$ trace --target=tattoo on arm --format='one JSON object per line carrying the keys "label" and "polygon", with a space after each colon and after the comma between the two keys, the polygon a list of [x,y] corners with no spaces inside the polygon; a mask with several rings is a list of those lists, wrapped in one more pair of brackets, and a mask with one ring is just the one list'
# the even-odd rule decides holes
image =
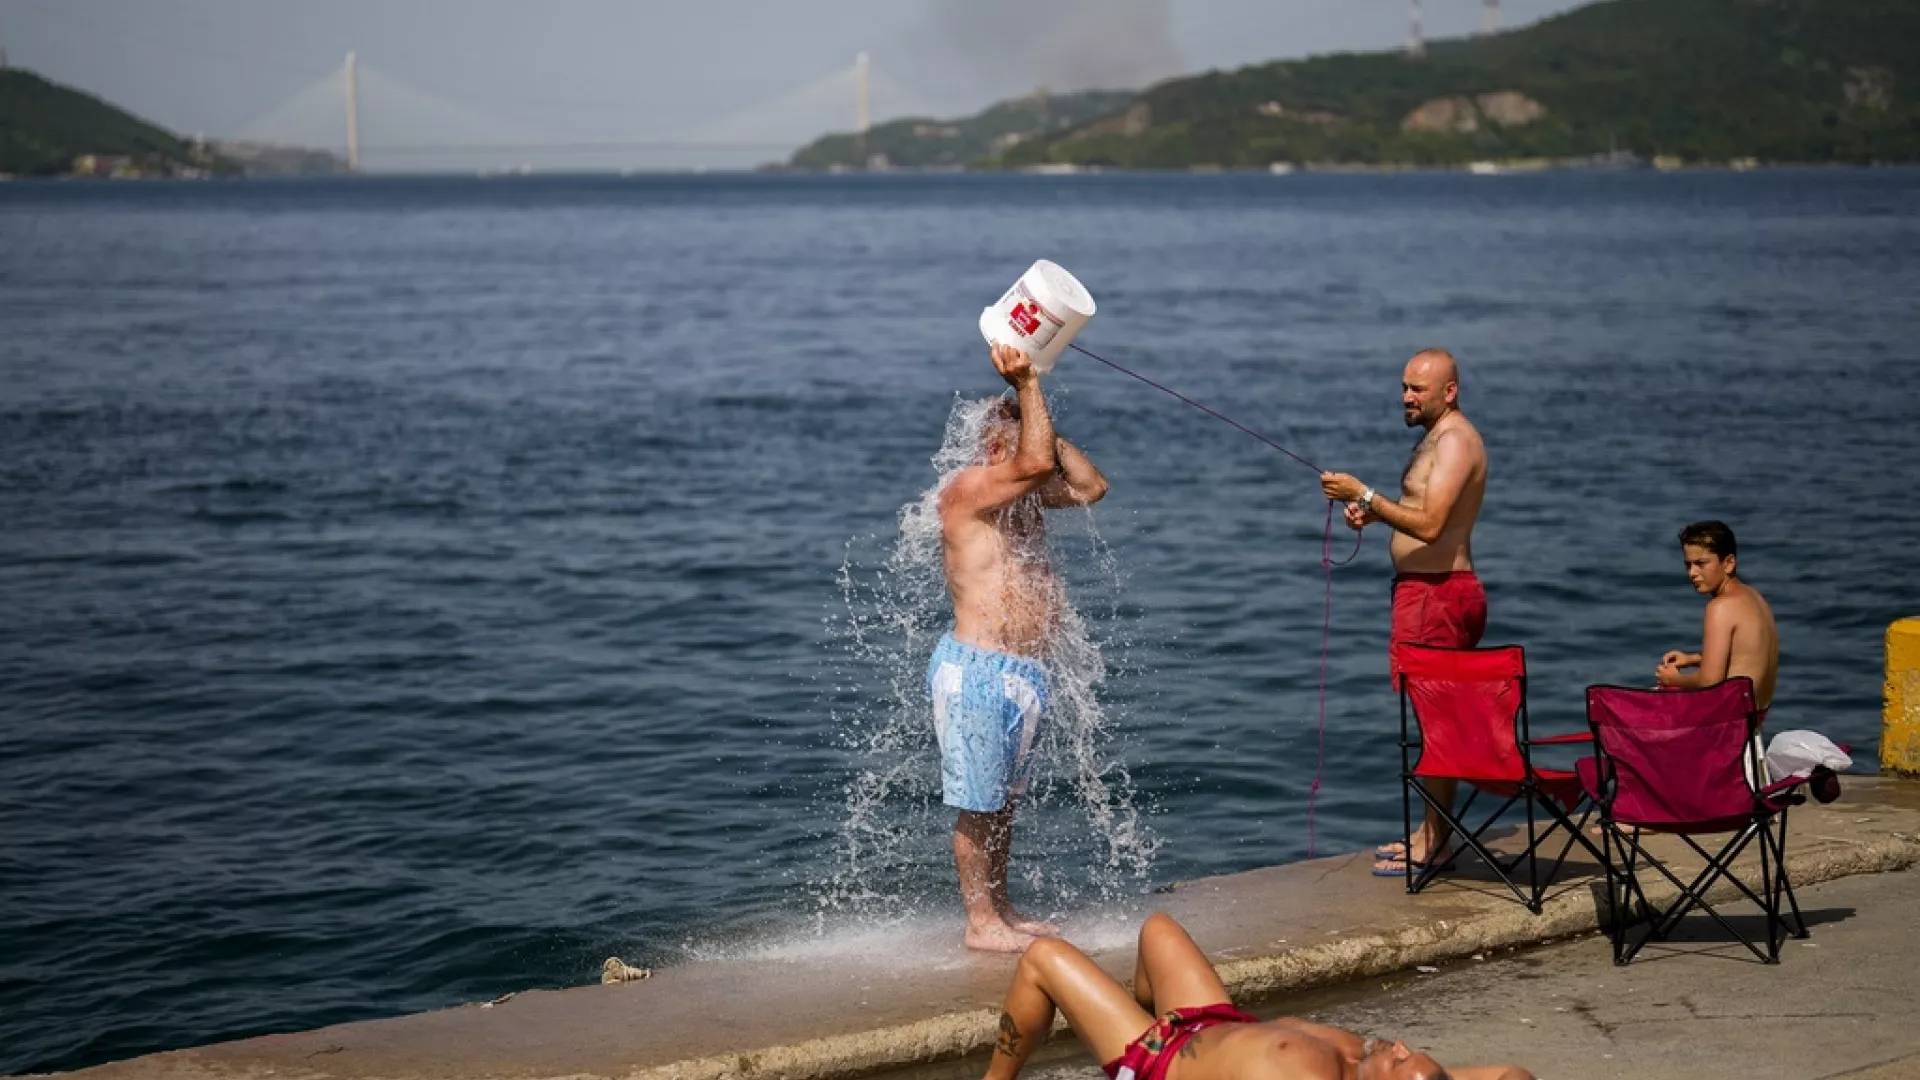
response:
{"label": "tattoo on arm", "polygon": [[999,1031],[996,1043],[996,1052],[1010,1057],[1019,1057],[1022,1049],[1023,1037],[1015,1021],[1009,1013],[1003,1011],[999,1020]]}

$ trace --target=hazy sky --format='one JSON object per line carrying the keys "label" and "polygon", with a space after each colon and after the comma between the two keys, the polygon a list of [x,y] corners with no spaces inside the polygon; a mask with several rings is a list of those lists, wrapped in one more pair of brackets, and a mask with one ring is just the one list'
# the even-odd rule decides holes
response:
{"label": "hazy sky", "polygon": [[[254,137],[343,148],[342,59],[350,49],[359,54],[362,145],[368,168],[461,165],[737,166],[778,159],[815,135],[853,125],[853,55],[872,54],[874,118],[908,114],[958,115],[1038,86],[1139,85],[1161,76],[1327,52],[1397,47],[1407,38],[1408,0],[700,0],[694,3],[597,0],[0,0],[0,42],[10,63],[83,88],[181,133]],[[1480,26],[1482,0],[1424,0],[1426,26],[1431,37],[1467,34]],[[1502,0],[1505,25],[1513,27],[1578,6],[1580,0]]]}

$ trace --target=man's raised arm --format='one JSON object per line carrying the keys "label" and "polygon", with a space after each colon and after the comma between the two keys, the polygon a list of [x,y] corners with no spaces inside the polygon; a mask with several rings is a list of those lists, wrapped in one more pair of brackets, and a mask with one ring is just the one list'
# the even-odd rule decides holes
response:
{"label": "man's raised arm", "polygon": [[1108,483],[1103,474],[1085,453],[1063,438],[1056,438],[1057,471],[1041,488],[1042,506],[1048,509],[1091,505],[1100,501],[1108,491]]}
{"label": "man's raised arm", "polygon": [[1037,376],[1026,353],[1010,346],[994,345],[991,355],[996,369],[1017,392],[1020,412],[1019,445],[1007,459],[962,470],[941,494],[941,512],[987,513],[1008,505],[1041,487],[1053,474],[1058,463],[1055,434]]}

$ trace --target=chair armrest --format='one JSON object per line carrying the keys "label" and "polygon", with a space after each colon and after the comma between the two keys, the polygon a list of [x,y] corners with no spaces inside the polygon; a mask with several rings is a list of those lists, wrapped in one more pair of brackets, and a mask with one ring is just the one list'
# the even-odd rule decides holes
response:
{"label": "chair armrest", "polygon": [[1591,731],[1536,738],[1528,740],[1528,745],[1559,745],[1583,743],[1590,743],[1593,737]]}
{"label": "chair armrest", "polygon": [[1768,798],[1797,786],[1809,782],[1810,776],[1803,774],[1792,776],[1776,781],[1757,791],[1756,796],[1763,799]]}
{"label": "chair armrest", "polygon": [[1795,775],[1772,783],[1755,792],[1756,801],[1771,811],[1777,812],[1789,806],[1804,804],[1807,797],[1805,793],[1798,793],[1792,790],[1808,783],[1811,778],[1807,775]]}

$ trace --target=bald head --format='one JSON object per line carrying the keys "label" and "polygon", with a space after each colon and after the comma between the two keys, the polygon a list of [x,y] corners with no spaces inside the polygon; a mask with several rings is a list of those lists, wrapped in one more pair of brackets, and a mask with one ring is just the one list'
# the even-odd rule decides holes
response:
{"label": "bald head", "polygon": [[1459,378],[1457,360],[1448,350],[1437,348],[1428,348],[1418,352],[1408,361],[1408,371],[1412,371],[1415,365],[1422,365],[1423,370],[1432,377],[1442,382],[1453,382],[1457,384]]}
{"label": "bald head", "polygon": [[1459,385],[1458,365],[1453,355],[1446,350],[1434,348],[1421,350],[1408,361],[1403,374],[1403,405],[1407,427],[1420,426],[1430,429],[1447,413],[1458,407]]}
{"label": "bald head", "polygon": [[1365,1041],[1356,1072],[1357,1080],[1449,1080],[1449,1073],[1429,1055],[1411,1049],[1403,1042],[1374,1038]]}

